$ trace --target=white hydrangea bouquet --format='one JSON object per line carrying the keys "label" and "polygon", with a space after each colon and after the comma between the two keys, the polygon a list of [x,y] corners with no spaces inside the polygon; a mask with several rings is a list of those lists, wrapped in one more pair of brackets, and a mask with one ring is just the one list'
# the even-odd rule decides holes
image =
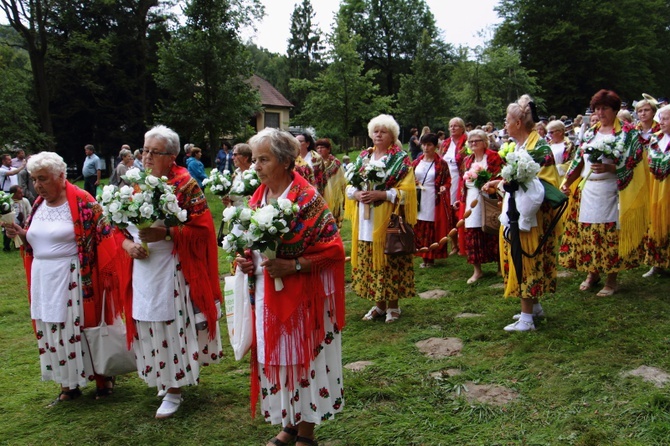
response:
{"label": "white hydrangea bouquet", "polygon": [[506,160],[506,165],[502,168],[501,175],[505,182],[510,183],[516,182],[525,192],[527,189],[527,184],[535,179],[541,168],[539,164],[535,162],[529,153],[523,150],[519,151],[515,151],[508,154]]}
{"label": "white hydrangea bouquet", "polygon": [[254,166],[252,166],[243,172],[242,172],[240,177],[235,181],[231,188],[230,193],[240,196],[251,196],[256,190],[260,185],[260,181],[255,170]]}
{"label": "white hydrangea bouquet", "polygon": [[360,190],[365,191],[372,189],[373,185],[385,183],[387,175],[386,166],[387,156],[384,156],[376,161],[369,158],[365,158],[359,168],[356,163],[350,163],[347,167],[345,174],[348,183]]}
{"label": "white hydrangea bouquet", "polygon": [[10,213],[12,209],[13,200],[12,199],[11,195],[3,191],[0,191],[0,215],[4,215]]}
{"label": "white hydrangea bouquet", "polygon": [[[617,138],[613,135],[607,135],[597,141],[586,143],[583,148],[584,154],[588,156],[588,161],[593,164],[601,163],[605,159],[616,160],[620,157],[624,150],[624,137]],[[593,170],[590,170],[585,178],[582,179],[578,186],[581,191],[584,187],[586,183],[593,172]]]}
{"label": "white hydrangea bouquet", "polygon": [[[238,253],[242,255],[246,249],[261,251],[268,259],[276,259],[276,251],[281,240],[290,230],[290,224],[300,210],[300,206],[285,198],[281,198],[257,209],[253,210],[246,205],[240,208],[228,207],[223,212],[223,220],[234,226],[233,230],[223,238],[222,247],[227,254],[228,259],[232,259]],[[283,281],[279,278],[275,278],[274,282],[276,291],[283,289]]]}
{"label": "white hydrangea bouquet", "polygon": [[203,180],[203,186],[208,186],[211,193],[216,194],[214,195],[224,196],[229,194],[232,184],[232,180],[230,172],[227,169],[221,172],[216,169],[212,169],[209,176]]}
{"label": "white hydrangea bouquet", "polygon": [[[125,228],[131,223],[140,229],[151,227],[156,221],[163,220],[167,226],[175,226],[185,222],[187,218],[187,211],[180,208],[173,187],[167,183],[167,177],[154,177],[149,170],[143,172],[136,168],[130,168],[122,178],[135,186],[125,185],[119,188],[110,184],[104,187],[101,195],[96,198],[103,208],[103,213],[115,227]],[[141,244],[148,253],[148,248],[146,243]]]}

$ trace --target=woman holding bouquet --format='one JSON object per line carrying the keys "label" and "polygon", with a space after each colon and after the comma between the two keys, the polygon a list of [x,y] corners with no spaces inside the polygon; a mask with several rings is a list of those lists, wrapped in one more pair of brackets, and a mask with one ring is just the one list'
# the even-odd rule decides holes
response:
{"label": "woman holding bouquet", "polygon": [[405,221],[413,226],[417,221],[417,206],[415,178],[410,158],[396,143],[400,127],[391,115],[379,115],[368,123],[368,134],[374,143],[373,147],[363,150],[348,172],[349,185],[346,190],[345,217],[352,222],[352,249],[351,256],[353,289],[359,296],[376,303],[363,317],[365,321],[384,317],[388,324],[400,318],[399,299],[408,298],[415,296],[413,254],[388,256],[384,254],[386,229],[392,213],[396,207],[403,204]]}
{"label": "woman holding bouquet", "polygon": [[[478,129],[474,129],[468,135],[468,143],[473,153],[464,158],[464,180],[459,195],[460,200],[457,204],[459,208],[471,209],[471,213],[465,220],[465,229],[464,234],[467,258],[468,263],[472,264],[474,268],[473,275],[466,281],[469,285],[482,278],[483,274],[481,267],[482,263],[499,262],[498,234],[487,234],[482,229],[482,209],[483,205],[480,195],[480,190],[487,177],[491,180],[499,179],[501,169],[503,161],[496,151],[489,149],[489,140],[485,131]],[[476,205],[472,206],[475,201]]]}
{"label": "woman holding bouquet", "polygon": [[621,105],[620,97],[614,91],[602,89],[592,97],[590,106],[600,121],[585,133],[584,140],[569,168],[561,191],[568,193],[573,182],[581,178],[580,186],[576,188],[572,196],[573,202],[570,208],[559,254],[560,265],[589,274],[579,287],[581,291],[589,290],[601,280],[601,274],[607,275],[604,287],[598,292],[598,296],[610,296],[616,292],[618,271],[638,267],[642,255],[640,243],[647,228],[647,217],[649,197],[644,163],[640,163],[644,155],[637,132],[632,126],[625,124],[616,117]]}
{"label": "woman holding bouquet", "polygon": [[[156,413],[156,419],[168,418],[177,411],[182,400],[181,387],[199,384],[200,367],[218,362],[222,354],[220,339],[217,306],[222,302],[219,281],[216,236],[211,215],[202,191],[186,169],[177,165],[175,160],[180,150],[179,136],[172,130],[164,126],[157,126],[146,132],[143,149],[143,165],[155,177],[166,176],[168,184],[173,186],[179,207],[187,212],[187,220],[183,225],[168,227],[157,222],[149,228],[139,230],[135,225],[128,226],[122,245],[130,260],[126,262],[122,290],[125,294],[125,310],[128,334],[136,354],[138,374],[150,386],[156,386],[161,394],[165,393],[162,403]],[[148,250],[143,247],[143,243],[148,244]]]}
{"label": "woman holding bouquet", "polygon": [[[262,396],[261,409],[265,420],[274,424],[282,424],[283,428],[267,445],[281,445],[293,442],[299,446],[316,445],[314,430],[316,425],[340,412],[343,406],[341,351],[341,330],[344,325],[344,250],[336,223],[323,198],[304,178],[293,173],[298,147],[297,141],[290,133],[267,127],[250,139],[256,171],[262,184],[250,200],[250,207],[256,208],[287,200],[299,206],[299,210],[287,234],[280,239],[275,258],[262,260],[259,251],[251,251],[251,258],[236,257],[237,264],[255,285],[255,342],[252,346],[251,396],[253,413],[259,392]],[[281,278],[283,289],[276,289],[275,281]]]}
{"label": "woman holding bouquet", "polygon": [[18,235],[23,241],[24,264],[29,287],[30,310],[39,349],[42,380],[52,380],[60,385],[60,394],[48,407],[82,396],[80,388],[95,379],[97,388],[96,399],[112,394],[113,380],[94,373],[90,360],[84,361],[81,342],[82,328],[99,326],[102,312],[103,293],[107,295],[105,317],[107,323],[111,324],[122,308],[117,287],[118,279],[115,259],[117,248],[112,235],[112,229],[102,214],[102,208],[89,194],[66,180],[66,164],[60,156],[53,152],[41,152],[30,157],[26,165],[39,195],[24,228],[14,223],[6,228],[7,234],[12,238]]}
{"label": "woman holding bouquet", "polygon": [[239,143],[234,146],[232,151],[233,161],[235,168],[232,177],[232,181],[231,193],[227,196],[222,197],[222,201],[224,205],[228,206],[232,205],[239,208],[244,202],[245,196],[244,194],[237,194],[232,191],[238,189],[243,181],[243,174],[252,167],[252,154],[251,147],[245,143]]}
{"label": "woman holding bouquet", "polygon": [[[419,206],[417,223],[414,229],[417,247],[429,247],[434,243],[438,243],[447,236],[454,226],[452,209],[449,194],[451,180],[448,165],[436,152],[439,137],[433,133],[428,133],[421,138],[421,145],[423,152],[412,164],[415,172],[415,179],[417,183],[418,195],[417,199]],[[439,248],[424,252],[417,252],[416,256],[422,257],[423,261],[420,265],[421,269],[433,267],[435,259],[448,257],[446,244],[442,244]]]}
{"label": "woman holding bouquet", "polygon": [[[505,287],[504,297],[521,297],[521,313],[514,316],[516,322],[506,326],[504,330],[510,332],[535,330],[534,317],[545,315],[538,299],[545,294],[555,292],[557,271],[556,264],[556,238],[559,231],[555,228],[552,232],[549,227],[554,214],[547,202],[542,203],[544,192],[541,186],[536,191],[540,195],[535,197],[537,205],[525,215],[525,219],[519,218],[519,236],[521,248],[527,253],[533,253],[540,244],[541,237],[547,235],[546,241],[535,258],[522,256],[521,273],[517,272],[512,256],[513,248],[502,235],[509,224],[501,226],[500,243],[499,249]],[[535,130],[535,122],[539,120],[536,113],[534,104],[528,95],[524,95],[516,102],[508,105],[506,119],[506,131],[517,143],[513,153],[520,152],[527,153],[540,167],[536,177],[528,181],[543,180],[558,188],[559,179],[551,149]],[[521,186],[515,193],[518,208],[524,207],[524,196],[530,199]],[[483,190],[488,192],[491,187],[506,187],[505,180],[492,180],[484,185]]]}

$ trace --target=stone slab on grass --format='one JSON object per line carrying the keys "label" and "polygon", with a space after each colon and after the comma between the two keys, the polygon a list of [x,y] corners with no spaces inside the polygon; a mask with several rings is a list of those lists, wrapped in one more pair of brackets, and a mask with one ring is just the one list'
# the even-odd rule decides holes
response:
{"label": "stone slab on grass", "polygon": [[497,385],[489,384],[477,384],[473,382],[465,382],[463,385],[463,391],[459,394],[462,396],[468,401],[472,403],[475,402],[500,406],[507,404],[517,399],[519,396],[518,392],[512,389]]}
{"label": "stone slab on grass", "polygon": [[663,388],[670,380],[670,375],[660,369],[643,365],[636,369],[623,373],[623,376],[636,376],[641,377],[644,381],[653,383],[657,388]]}
{"label": "stone slab on grass", "polygon": [[438,359],[453,356],[459,356],[463,347],[463,343],[461,339],[457,338],[437,338],[433,337],[416,343],[417,348],[428,357]]}
{"label": "stone slab on grass", "polygon": [[455,318],[475,318],[484,316],[482,314],[470,313],[460,313],[456,315]]}
{"label": "stone slab on grass", "polygon": [[347,369],[355,372],[364,370],[367,367],[373,365],[373,361],[359,361],[351,363],[350,363],[343,366]]}
{"label": "stone slab on grass", "polygon": [[431,300],[435,299],[439,299],[448,295],[449,291],[438,289],[434,290],[430,290],[422,293],[419,293],[419,297],[422,299],[427,299]]}

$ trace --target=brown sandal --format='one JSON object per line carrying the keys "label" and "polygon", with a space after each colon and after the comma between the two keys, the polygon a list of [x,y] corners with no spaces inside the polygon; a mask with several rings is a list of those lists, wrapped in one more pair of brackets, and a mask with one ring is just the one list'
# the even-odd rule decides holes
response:
{"label": "brown sandal", "polygon": [[[285,427],[282,431],[294,438],[289,441],[293,442],[293,440],[299,438],[297,429],[296,429],[289,427]],[[277,446],[288,446],[289,443],[279,440],[279,438],[275,436],[271,439],[267,441]]]}

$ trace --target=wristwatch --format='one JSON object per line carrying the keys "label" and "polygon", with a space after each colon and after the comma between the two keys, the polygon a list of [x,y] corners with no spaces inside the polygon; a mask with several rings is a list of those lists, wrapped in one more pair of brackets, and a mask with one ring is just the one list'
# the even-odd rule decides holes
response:
{"label": "wristwatch", "polygon": [[301,265],[299,261],[299,258],[296,258],[295,261],[295,268],[297,272],[301,271]]}
{"label": "wristwatch", "polygon": [[166,234],[164,240],[167,241],[172,241],[171,231],[169,227],[166,227]]}

